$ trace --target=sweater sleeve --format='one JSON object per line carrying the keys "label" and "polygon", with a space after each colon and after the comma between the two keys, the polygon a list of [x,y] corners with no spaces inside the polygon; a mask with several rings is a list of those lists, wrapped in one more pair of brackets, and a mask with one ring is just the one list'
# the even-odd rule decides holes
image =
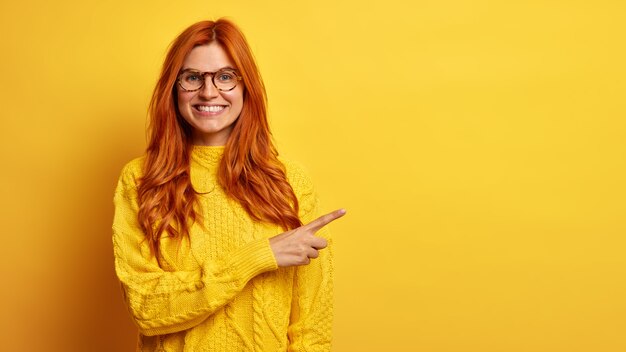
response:
{"label": "sweater sleeve", "polygon": [[[318,258],[314,259],[307,265],[296,267],[295,273],[291,316],[288,331],[289,343],[289,352],[299,352],[330,351],[331,347],[333,312],[333,241],[325,226],[315,235],[326,238],[328,242],[327,248],[320,250]],[[299,199],[301,220],[306,224],[319,216],[317,197],[312,184],[307,175],[300,171],[292,176]]]}
{"label": "sweater sleeve", "polygon": [[118,183],[114,198],[113,242],[116,274],[120,281],[126,303],[134,321],[142,334],[147,336],[167,334],[188,329],[200,323],[217,310],[232,300],[235,295],[242,290],[249,280],[260,273],[277,269],[277,265],[268,239],[254,240],[246,244],[214,261],[205,260],[196,270],[182,271],[166,271],[161,268],[152,254],[137,219],[138,210],[136,181],[139,176],[140,165],[136,161],[128,164],[123,170]]}

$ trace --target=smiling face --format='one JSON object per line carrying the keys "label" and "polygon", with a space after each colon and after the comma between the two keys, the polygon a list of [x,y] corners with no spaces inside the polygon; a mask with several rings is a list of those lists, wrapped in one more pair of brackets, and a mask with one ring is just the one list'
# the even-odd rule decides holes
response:
{"label": "smiling face", "polygon": [[[243,107],[243,82],[239,81],[236,87],[229,91],[219,91],[211,81],[212,75],[208,74],[205,78],[205,85],[197,91],[185,91],[177,84],[177,92],[178,108],[181,115],[192,128],[192,142],[196,145],[203,145],[220,146],[225,144]],[[225,68],[235,68],[235,66],[221,45],[214,41],[209,44],[195,47],[186,57],[181,70],[191,70],[203,72],[215,72]]]}

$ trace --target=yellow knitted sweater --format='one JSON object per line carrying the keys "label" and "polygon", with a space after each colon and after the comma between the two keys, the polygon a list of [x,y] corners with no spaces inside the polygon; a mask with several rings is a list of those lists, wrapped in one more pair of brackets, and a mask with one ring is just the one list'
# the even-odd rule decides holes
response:
{"label": "yellow knitted sweater", "polygon": [[[333,274],[332,258],[333,242],[323,228],[317,235],[327,238],[330,245],[306,266],[278,268],[268,238],[284,232],[279,226],[253,221],[237,202],[226,196],[217,182],[217,169],[225,147],[197,147],[193,149],[190,165],[192,186],[199,192],[204,227],[195,223],[190,230],[190,241],[184,240],[182,245],[164,235],[161,240],[160,266],[151,254],[137,219],[137,181],[142,173],[142,159],[138,158],[128,163],[123,169],[114,195],[115,213],[113,227],[113,241],[116,273],[122,285],[125,300],[134,321],[139,328],[138,351],[237,351],[329,351],[331,338]],[[296,164],[281,159],[287,169],[287,177],[299,200],[301,221],[306,224],[317,217],[317,200],[310,180]]]}

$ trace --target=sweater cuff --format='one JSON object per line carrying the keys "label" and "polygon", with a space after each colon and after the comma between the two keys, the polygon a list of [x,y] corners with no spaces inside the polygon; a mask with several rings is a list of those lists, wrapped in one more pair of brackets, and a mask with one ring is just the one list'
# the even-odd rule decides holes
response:
{"label": "sweater cuff", "polygon": [[233,255],[229,258],[229,262],[235,270],[237,277],[243,279],[243,282],[247,282],[256,276],[264,272],[275,270],[278,268],[274,255],[269,243],[269,239],[265,238],[255,240],[245,245],[233,253]]}

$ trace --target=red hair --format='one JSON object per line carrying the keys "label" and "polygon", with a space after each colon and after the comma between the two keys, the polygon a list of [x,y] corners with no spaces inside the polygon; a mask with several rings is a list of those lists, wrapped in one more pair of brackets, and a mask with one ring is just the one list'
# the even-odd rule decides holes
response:
{"label": "red hair", "polygon": [[190,224],[203,219],[198,210],[198,193],[193,189],[190,178],[191,127],[181,116],[177,109],[176,80],[185,58],[194,47],[217,41],[229,55],[243,78],[244,92],[244,101],[242,110],[227,141],[218,171],[218,181],[226,194],[240,203],[252,219],[274,223],[282,227],[285,231],[302,225],[298,215],[298,202],[294,192],[286,178],[285,167],[277,158],[278,153],[271,139],[266,110],[267,99],[264,85],[250,49],[242,32],[231,21],[220,19],[216,21],[204,21],[196,23],[185,30],[174,40],[167,54],[159,80],[154,90],[149,109],[150,123],[143,177],[139,180],[138,193],[139,210],[138,219],[153,253],[158,254],[160,239],[164,232],[174,238],[189,237]]}

